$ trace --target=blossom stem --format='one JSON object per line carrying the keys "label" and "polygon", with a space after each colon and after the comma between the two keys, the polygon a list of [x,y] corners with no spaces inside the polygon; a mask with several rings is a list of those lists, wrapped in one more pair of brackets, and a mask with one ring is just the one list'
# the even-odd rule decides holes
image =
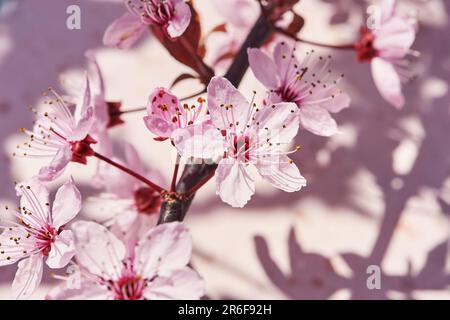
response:
{"label": "blossom stem", "polygon": [[312,41],[299,38],[298,36],[292,34],[281,28],[275,28],[276,31],[296,41],[308,44],[310,45],[322,47],[331,49],[342,50],[352,50],[356,49],[354,44],[336,45],[325,44]]}
{"label": "blossom stem", "polygon": [[99,159],[109,164],[141,181],[159,193],[165,192],[166,190],[144,177],[130,169],[116,162],[111,159],[100,154],[96,152],[94,152],[94,156]]}
{"label": "blossom stem", "polygon": [[130,113],[132,113],[144,111],[146,110],[146,107],[141,107],[137,108],[131,109],[119,111],[118,114],[119,115]]}
{"label": "blossom stem", "polygon": [[177,152],[176,162],[174,168],[171,184],[171,192],[176,192],[176,183],[179,169],[180,159],[181,158],[179,154]]}

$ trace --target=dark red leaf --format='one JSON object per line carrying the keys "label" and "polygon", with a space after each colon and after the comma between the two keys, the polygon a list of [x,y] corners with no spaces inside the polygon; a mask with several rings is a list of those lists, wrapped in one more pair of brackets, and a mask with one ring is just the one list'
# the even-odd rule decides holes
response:
{"label": "dark red leaf", "polygon": [[171,89],[177,84],[182,81],[189,79],[198,79],[198,76],[192,75],[193,74],[184,73],[180,75],[171,83],[170,89]]}

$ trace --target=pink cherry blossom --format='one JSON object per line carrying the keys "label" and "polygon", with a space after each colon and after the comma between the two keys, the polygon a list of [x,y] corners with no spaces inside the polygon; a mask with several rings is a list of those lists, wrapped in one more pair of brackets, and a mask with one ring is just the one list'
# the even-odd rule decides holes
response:
{"label": "pink cherry blossom", "polygon": [[153,134],[157,135],[157,140],[164,140],[170,138],[175,130],[179,128],[183,128],[205,120],[201,115],[203,105],[203,101],[200,97],[198,108],[194,105],[182,104],[177,97],[173,95],[170,91],[161,87],[160,88],[156,88],[150,97],[147,106],[147,111],[148,115],[144,117],[144,121],[147,127]]}
{"label": "pink cherry blossom", "polygon": [[[104,155],[108,156],[112,154],[112,142],[109,136],[108,129],[115,126],[124,123],[120,116],[120,112],[121,102],[107,100],[106,97],[105,81],[94,51],[88,50],[85,55],[88,61],[87,75],[89,80],[90,95],[90,99],[93,110],[93,120],[91,128],[88,133],[97,143],[91,147],[96,151]],[[79,96],[84,94],[85,87],[78,82],[78,77],[67,77],[63,81],[64,88],[67,94],[64,98],[70,105],[76,105]]]}
{"label": "pink cherry blossom", "polygon": [[407,70],[402,69],[406,62],[404,58],[409,54],[414,56],[416,53],[410,49],[415,40],[416,26],[415,22],[409,18],[403,17],[396,13],[395,7],[396,5],[396,0],[383,0],[381,4],[381,19],[378,26],[373,30],[365,28],[361,28],[361,37],[355,46],[358,52],[358,61],[370,61],[373,76],[375,84],[383,98],[394,106],[399,109],[403,107],[406,102],[402,93],[402,81],[408,78]]}
{"label": "pink cherry blossom", "polygon": [[169,37],[174,38],[180,37],[186,30],[189,25],[191,18],[191,11],[189,5],[183,0],[125,0],[128,12],[123,15],[112,23],[107,29],[104,35],[103,41],[105,45],[117,47],[123,49],[131,47],[147,28],[149,26],[157,26],[163,28]]}
{"label": "pink cherry blossom", "polygon": [[37,118],[34,127],[33,132],[22,128],[21,132],[29,136],[29,141],[17,147],[18,149],[13,155],[17,156],[47,158],[51,159],[50,165],[44,167],[39,171],[38,178],[43,181],[50,181],[55,179],[63,172],[65,168],[71,161],[83,164],[87,164],[87,157],[93,155],[93,151],[90,145],[96,142],[89,134],[94,121],[94,111],[90,104],[91,99],[90,94],[89,82],[86,78],[86,83],[84,88],[84,92],[76,106],[74,114],[71,113],[64,100],[53,89],[49,89],[49,92],[44,93],[45,96],[54,95],[53,99],[50,98],[44,101],[44,111],[39,111],[33,110]]}
{"label": "pink cherry blossom", "polygon": [[229,58],[239,50],[248,33],[256,21],[260,13],[260,8],[256,1],[252,0],[230,0],[226,1],[220,0],[211,0],[211,2],[215,8],[218,14],[224,18],[226,25],[226,32],[217,32],[213,33],[208,36],[208,48],[211,53],[209,58],[214,66],[225,65],[224,61],[229,61]]}
{"label": "pink cherry blossom", "polygon": [[[138,180],[104,163],[100,163],[99,169],[95,178],[95,186],[103,189],[107,192],[99,198],[95,198],[94,201],[104,206],[111,207],[115,215],[113,219],[107,223],[111,226],[111,231],[119,238],[130,246],[134,247],[138,239],[152,227],[156,225],[161,203],[161,198],[158,192],[143,184]],[[124,164],[130,169],[139,174],[149,177],[153,181],[159,184],[164,184],[164,177],[156,170],[146,170],[135,148],[131,144],[123,142],[122,147],[125,158]],[[118,159],[114,159],[117,163],[123,163]]]}
{"label": "pink cherry blossom", "polygon": [[174,143],[182,156],[209,159],[221,159],[215,174],[217,193],[223,201],[234,207],[244,207],[255,191],[254,181],[249,170],[250,165],[255,166],[261,176],[275,187],[288,192],[299,191],[307,182],[301,175],[298,169],[287,155],[299,149],[284,152],[283,147],[290,143],[297,133],[299,125],[298,120],[298,108],[294,103],[282,102],[258,108],[255,103],[249,103],[235,87],[226,79],[222,77],[214,77],[208,87],[208,108],[211,118],[211,123],[207,122],[177,130],[174,134]]}
{"label": "pink cherry blossom", "polygon": [[95,55],[94,51],[87,51],[86,56],[89,62],[90,69],[93,70],[89,73],[91,94],[91,103],[94,110],[94,116],[95,120],[90,131],[90,133],[97,142],[96,146],[93,146],[94,150],[103,154],[110,154],[111,152],[112,144],[109,138],[108,129],[117,125],[124,123],[120,116],[120,112],[121,102],[106,100],[106,94],[105,83],[103,75]]}
{"label": "pink cherry blossom", "polygon": [[160,225],[150,230],[138,243],[131,254],[127,252],[125,245],[112,233],[103,226],[93,222],[80,221],[73,224],[76,242],[76,259],[79,269],[80,280],[78,286],[74,288],[66,285],[61,286],[49,293],[48,299],[103,299],[130,300],[153,299],[199,299],[205,294],[204,282],[197,273],[188,266],[191,257],[192,245],[188,231],[182,224],[177,222]]}
{"label": "pink cherry blossom", "polygon": [[48,190],[35,178],[30,183],[20,184],[16,187],[18,195],[21,197],[19,210],[13,212],[19,222],[10,222],[2,226],[4,230],[0,237],[0,266],[12,264],[19,261],[16,275],[12,285],[13,294],[16,299],[29,297],[40,283],[43,269],[43,259],[47,257],[46,264],[51,268],[61,268],[67,265],[74,255],[75,249],[72,231],[65,229],[65,225],[77,215],[81,208],[81,196],[72,179],[58,189],[51,211]]}
{"label": "pink cherry blossom", "polygon": [[330,114],[338,112],[350,105],[350,97],[341,91],[337,86],[339,79],[333,78],[329,66],[331,57],[320,57],[312,62],[314,51],[309,52],[303,61],[299,62],[295,55],[295,48],[291,48],[284,42],[280,42],[275,47],[272,59],[260,49],[253,48],[248,50],[250,67],[258,80],[269,90],[269,102],[293,102],[298,106],[300,123],[303,128],[317,135],[330,136],[338,132],[338,126]]}

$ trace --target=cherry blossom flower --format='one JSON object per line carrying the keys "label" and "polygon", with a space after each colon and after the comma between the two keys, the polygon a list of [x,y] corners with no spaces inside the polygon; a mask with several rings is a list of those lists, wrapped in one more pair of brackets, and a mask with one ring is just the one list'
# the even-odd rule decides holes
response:
{"label": "cherry blossom flower", "polygon": [[[109,136],[108,129],[124,123],[120,116],[121,101],[110,101],[106,99],[105,81],[94,51],[88,50],[85,55],[86,55],[88,62],[87,75],[89,79],[89,83],[91,102],[93,109],[93,122],[89,133],[92,138],[98,142],[91,147],[96,151],[109,156],[112,152],[112,142]],[[71,105],[75,105],[79,96],[85,91],[84,85],[78,82],[79,77],[67,77],[61,81],[67,94],[64,98]]]}
{"label": "cherry blossom flower", "polygon": [[[107,164],[101,163],[95,179],[95,186],[103,189],[107,192],[100,199],[95,197],[94,202],[106,205],[113,204],[111,209],[115,215],[113,219],[107,223],[111,226],[112,232],[129,246],[134,247],[138,239],[152,227],[156,225],[157,219],[161,204],[161,198],[159,193],[138,180]],[[149,177],[158,184],[163,184],[164,178],[157,170],[145,170],[142,162],[135,148],[130,143],[122,143],[125,157],[125,165],[130,169],[139,174]],[[122,161],[114,159],[119,163]]]}
{"label": "cherry blossom flower", "polygon": [[184,104],[182,105],[178,98],[175,96],[167,89],[160,87],[161,88],[156,88],[150,97],[147,106],[147,111],[148,115],[144,117],[144,121],[148,129],[154,134],[158,136],[156,139],[162,141],[170,138],[175,130],[179,128],[183,128],[206,120],[201,114],[204,100],[200,98],[198,100],[199,106]]}
{"label": "cherry blossom flower", "polygon": [[260,49],[252,48],[248,50],[250,67],[258,80],[270,91],[268,99],[270,103],[283,102],[293,102],[298,106],[300,123],[303,128],[317,135],[330,136],[338,132],[338,126],[329,113],[336,113],[349,106],[350,102],[350,97],[336,86],[341,77],[337,79],[332,77],[329,67],[331,57],[319,56],[316,61],[311,61],[315,51],[308,52],[306,57],[302,62],[298,61],[295,55],[295,48],[291,48],[284,42],[280,42],[275,47],[272,59]]}
{"label": "cherry blossom flower", "polygon": [[402,91],[402,80],[409,78],[407,71],[403,69],[406,62],[404,58],[408,55],[414,55],[418,54],[410,49],[415,40],[416,24],[412,19],[400,16],[395,10],[396,0],[383,0],[381,4],[381,18],[379,25],[375,29],[361,28],[361,37],[355,46],[358,53],[358,60],[362,62],[369,61],[371,64],[372,73],[375,84],[383,98],[394,106],[399,109],[404,106],[405,101]]}
{"label": "cherry blossom flower", "polygon": [[94,222],[80,221],[73,224],[76,241],[76,260],[79,268],[80,284],[75,288],[65,285],[58,287],[50,292],[48,296],[49,299],[103,299],[130,300],[153,299],[199,299],[205,294],[204,282],[196,272],[187,266],[191,256],[192,245],[188,231],[182,224],[177,222],[160,225],[150,230],[138,243],[131,254],[127,253],[125,245],[112,233],[103,226]]}
{"label": "cherry blossom flower", "polygon": [[23,128],[22,127],[21,132],[29,136],[29,140],[22,145],[17,146],[18,150],[13,155],[18,156],[44,158],[48,158],[52,159],[49,165],[44,167],[39,171],[38,178],[43,181],[50,181],[55,179],[63,172],[65,168],[71,161],[83,164],[87,164],[87,157],[94,155],[91,145],[97,143],[89,134],[91,128],[94,121],[94,111],[90,104],[91,99],[90,94],[89,82],[86,78],[86,83],[84,88],[84,92],[76,106],[74,114],[72,114],[65,102],[51,87],[48,92],[44,93],[45,96],[53,95],[55,99],[49,99],[44,101],[45,110],[39,111],[32,109],[37,118],[32,132]]}
{"label": "cherry blossom flower", "polygon": [[21,197],[19,210],[13,212],[19,222],[8,222],[2,226],[4,230],[0,237],[0,267],[18,262],[18,269],[12,285],[13,294],[16,299],[29,297],[38,286],[41,280],[43,269],[43,259],[46,258],[46,264],[51,268],[61,268],[67,265],[73,256],[75,251],[74,241],[72,231],[65,229],[65,225],[77,215],[81,208],[81,196],[72,179],[58,189],[50,211],[49,194],[46,187],[34,178],[30,183],[20,184],[16,187],[17,193]]}
{"label": "cherry blossom flower", "polygon": [[208,46],[211,53],[209,58],[214,66],[221,66],[225,64],[224,61],[229,61],[232,56],[239,50],[248,33],[256,21],[260,13],[260,8],[256,1],[252,0],[230,0],[226,1],[220,0],[211,0],[211,2],[215,8],[218,14],[224,18],[226,25],[226,32],[215,32],[208,35]]}
{"label": "cherry blossom flower", "polygon": [[254,181],[249,171],[249,165],[255,166],[261,176],[275,187],[288,192],[299,191],[307,182],[301,175],[298,169],[288,155],[299,149],[298,147],[291,151],[283,151],[283,147],[291,142],[298,130],[298,109],[294,103],[280,102],[260,108],[254,103],[249,103],[235,87],[226,79],[222,77],[214,77],[208,87],[208,108],[211,118],[211,122],[206,122],[178,130],[174,134],[174,143],[181,155],[185,157],[193,157],[205,159],[221,159],[215,174],[217,193],[223,201],[234,207],[244,207],[255,191]]}
{"label": "cherry blossom flower", "polygon": [[107,29],[104,35],[103,41],[105,45],[117,47],[123,49],[131,47],[147,28],[147,26],[157,26],[163,28],[170,38],[176,38],[181,36],[186,30],[189,25],[191,18],[191,11],[189,5],[183,0],[125,0],[128,12],[123,15],[112,23]]}

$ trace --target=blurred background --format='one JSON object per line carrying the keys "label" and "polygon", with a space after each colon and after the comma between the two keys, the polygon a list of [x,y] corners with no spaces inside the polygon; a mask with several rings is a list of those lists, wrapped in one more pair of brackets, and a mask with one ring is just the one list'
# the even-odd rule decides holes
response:
{"label": "blurred background", "polygon": [[[333,54],[333,71],[346,74],[341,86],[352,96],[352,106],[336,116],[342,133],[331,138],[322,138],[301,130],[296,142],[303,148],[293,156],[308,181],[308,187],[295,194],[282,193],[261,180],[257,180],[256,194],[244,209],[233,209],[219,200],[212,181],[198,194],[186,219],[194,241],[193,264],[206,280],[209,298],[217,299],[450,299],[450,89],[449,0],[399,0],[403,9],[418,13],[420,29],[413,48],[422,54],[413,64],[416,78],[405,86],[406,106],[399,112],[382,99],[374,86],[369,65],[356,63],[354,52],[324,52]],[[37,104],[43,91],[50,86],[60,88],[59,82],[80,79],[86,66],[84,51],[94,49],[105,77],[108,100],[121,100],[125,109],[144,106],[151,91],[157,86],[169,86],[178,75],[189,70],[174,60],[155,39],[148,35],[130,50],[124,51],[102,47],[102,36],[107,26],[125,11],[122,1],[66,0],[0,0],[0,203],[15,204],[14,182],[28,179],[36,173],[41,162],[33,159],[12,159],[11,154],[21,138],[18,134],[19,127],[31,127],[32,116],[27,107]],[[306,21],[301,34],[303,38],[331,44],[349,43],[355,39],[360,26],[365,20],[368,0],[303,0],[294,8]],[[125,115],[126,124],[110,131],[116,141],[125,140],[133,144],[148,166],[159,170],[169,180],[175,155],[170,143],[153,141],[142,120],[143,112]],[[72,163],[64,176],[51,186],[56,187],[71,174],[87,200],[98,192],[89,185],[94,169],[94,160],[87,167]],[[206,32],[225,20],[208,0],[194,0]],[[0,268],[0,298],[9,299],[9,290],[17,265]],[[83,209],[82,218],[101,220],[108,216],[108,209],[89,199]],[[74,4],[81,8],[81,30],[66,29],[66,7]],[[381,266],[381,290],[369,290],[366,284],[369,265]],[[262,98],[264,91],[249,71],[239,89],[248,96],[256,89]],[[35,298],[41,298],[57,282],[48,271]],[[173,89],[180,96],[196,92],[199,87],[195,82],[186,82]],[[298,45],[299,52],[311,48],[305,45]]]}

